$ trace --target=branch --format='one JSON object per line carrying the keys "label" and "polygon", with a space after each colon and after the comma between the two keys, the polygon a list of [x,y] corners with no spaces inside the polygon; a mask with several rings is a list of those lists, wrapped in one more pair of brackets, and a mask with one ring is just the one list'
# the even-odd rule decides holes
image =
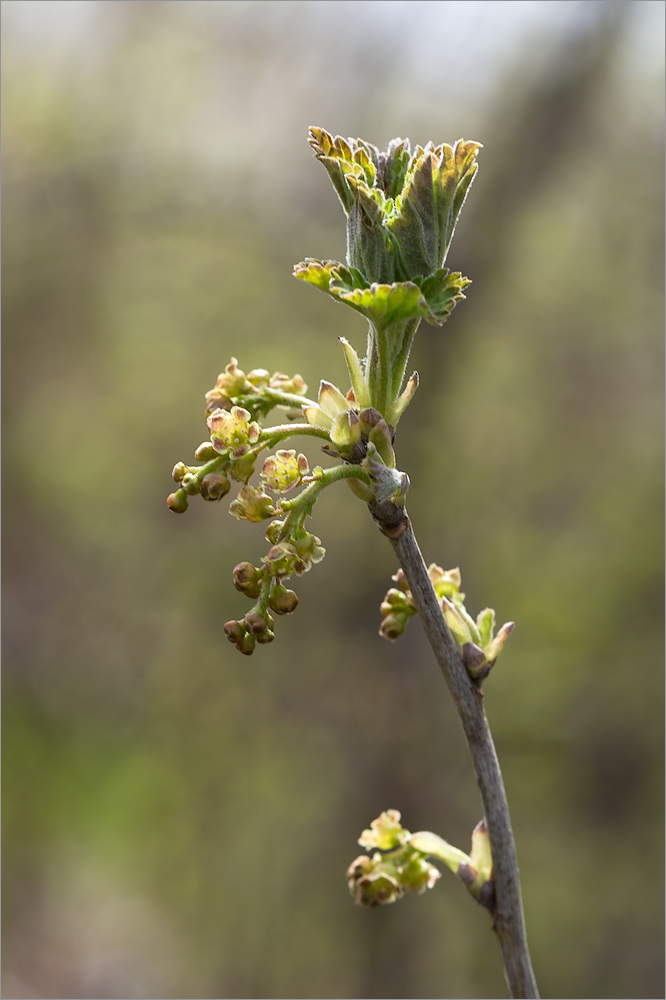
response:
{"label": "branch", "polygon": [[384,534],[390,539],[406,578],[429,641],[459,714],[472,760],[482,801],[491,844],[495,898],[493,928],[498,937],[507,982],[512,998],[538,998],[539,994],[530,960],[522,904],[518,865],[507,800],[499,763],[485,713],[480,689],[471,679],[463,662],[458,645],[451,633],[442,612],[409,519],[405,510],[389,501],[383,504],[369,503],[370,512]]}

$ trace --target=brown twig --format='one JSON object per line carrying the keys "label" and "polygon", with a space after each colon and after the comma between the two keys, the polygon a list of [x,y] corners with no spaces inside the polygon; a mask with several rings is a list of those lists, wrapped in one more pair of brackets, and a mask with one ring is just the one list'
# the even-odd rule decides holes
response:
{"label": "brown twig", "polygon": [[539,998],[528,948],[522,903],[518,864],[508,805],[499,763],[485,713],[480,689],[471,679],[463,662],[459,648],[448,627],[429,577],[426,566],[406,511],[389,501],[381,505],[373,502],[369,506],[373,518],[391,541],[419,612],[428,639],[457,708],[471,756],[482,801],[491,844],[496,902],[493,914],[493,928],[498,937],[507,982],[512,998]]}

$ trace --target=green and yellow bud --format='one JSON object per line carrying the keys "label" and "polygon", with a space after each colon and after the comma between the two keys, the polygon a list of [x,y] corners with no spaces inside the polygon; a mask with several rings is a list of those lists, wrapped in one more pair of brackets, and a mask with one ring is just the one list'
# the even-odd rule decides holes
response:
{"label": "green and yellow bud", "polygon": [[320,427],[326,430],[330,430],[336,417],[351,408],[349,402],[339,389],[327,381],[321,380],[318,396],[318,406],[305,407],[303,411],[307,422],[312,426]]}
{"label": "green and yellow bud", "polygon": [[181,488],[167,496],[167,507],[174,512],[179,513],[186,512],[188,505],[188,498],[186,492]]}
{"label": "green and yellow bud", "polygon": [[305,395],[308,387],[304,380],[300,374],[296,374],[290,377],[280,372],[276,372],[271,376],[269,384],[270,388],[282,392],[294,395]]}
{"label": "green and yellow bud", "polygon": [[232,398],[242,394],[251,388],[244,372],[240,369],[236,358],[232,358],[230,362],[218,377],[214,388],[205,394],[207,402],[207,412],[211,412],[217,407],[230,410]]}
{"label": "green and yellow bud", "polygon": [[401,813],[393,808],[381,813],[379,817],[372,821],[369,829],[363,831],[358,841],[359,845],[369,850],[373,848],[384,851],[393,849],[402,845],[406,842],[410,835],[401,825]]}
{"label": "green and yellow bud", "polygon": [[196,474],[189,472],[186,472],[181,481],[181,488],[189,495],[197,495],[200,491],[200,482]]}
{"label": "green and yellow bud", "polygon": [[217,457],[217,452],[216,450],[210,441],[205,441],[199,445],[195,452],[195,460],[199,462],[207,462]]}
{"label": "green and yellow bud", "polygon": [[254,472],[257,459],[256,453],[250,450],[249,446],[245,445],[232,453],[227,469],[229,475],[238,482],[247,483]]}
{"label": "green and yellow bud", "polygon": [[172,477],[175,482],[181,482],[188,470],[183,462],[177,462],[172,471]]}

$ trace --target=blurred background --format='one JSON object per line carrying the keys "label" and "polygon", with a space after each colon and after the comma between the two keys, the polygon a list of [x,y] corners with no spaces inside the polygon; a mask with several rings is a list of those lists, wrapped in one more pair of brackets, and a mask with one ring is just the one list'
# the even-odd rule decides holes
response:
{"label": "blurred background", "polygon": [[447,871],[432,892],[371,912],[354,906],[343,878],[362,829],[386,807],[399,808],[409,829],[431,829],[467,851],[480,806],[459,723],[417,620],[394,646],[378,638],[379,604],[396,569],[392,549],[345,487],[327,492],[310,523],[329,551],[325,561],[296,583],[301,606],[278,625],[276,642],[245,659],[223,638],[223,623],[248,609],[230,580],[234,564],[264,554],[262,527],[235,522],[222,505],[194,502],[182,518],[166,510],[171,468],[206,438],[202,397],[233,354],[242,366],[301,373],[314,393],[321,377],[345,382],[339,334],[364,348],[364,322],[289,275],[302,257],[344,257],[345,221],[329,180],[306,144],[309,124],[385,146],[391,138],[481,141],[480,169],[446,263],[475,281],[444,330],[421,326],[412,357],[422,385],[399,429],[398,462],[412,480],[408,506],[426,560],[461,569],[471,611],[491,605],[517,629],[484,690],[513,813],[534,967],[544,997],[663,997],[663,313],[664,5],[660,2],[118,2],[6,0],[2,5],[4,425],[4,990],[12,998],[469,998],[507,995],[489,919]]}

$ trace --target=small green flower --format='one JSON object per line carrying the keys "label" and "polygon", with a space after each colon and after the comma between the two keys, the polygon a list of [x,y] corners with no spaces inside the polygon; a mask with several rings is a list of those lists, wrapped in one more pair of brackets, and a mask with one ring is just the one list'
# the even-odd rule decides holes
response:
{"label": "small green flower", "polygon": [[235,451],[248,444],[254,444],[259,439],[260,431],[259,423],[252,421],[250,412],[242,407],[234,406],[229,410],[218,408],[211,413],[207,419],[212,443],[217,452]]}
{"label": "small green flower", "polygon": [[321,562],[325,556],[326,551],[318,537],[304,529],[301,529],[292,533],[291,538],[292,547],[296,555],[296,560],[294,566],[295,571],[299,576],[310,570],[311,566]]}
{"label": "small green flower", "polygon": [[261,475],[265,480],[266,489],[276,492],[286,492],[298,485],[309,470],[307,458],[301,454],[297,454],[295,450],[278,450],[274,456],[269,456],[264,463]]}
{"label": "small green flower", "polygon": [[252,486],[246,485],[240,491],[236,498],[230,505],[229,511],[234,517],[254,522],[259,522],[273,516],[276,512],[271,497]]}
{"label": "small green flower", "polygon": [[375,848],[384,851],[393,849],[404,844],[410,836],[409,831],[403,829],[401,822],[401,815],[399,811],[394,809],[390,809],[381,813],[379,817],[372,821],[369,829],[364,830],[358,841],[360,845],[368,850]]}
{"label": "small green flower", "polygon": [[288,577],[294,572],[298,556],[294,548],[289,542],[284,541],[273,545],[263,560],[268,570],[274,577],[279,578]]}
{"label": "small green flower", "polygon": [[372,858],[367,856],[360,856],[352,863],[347,871],[346,876],[349,889],[357,904],[368,907],[373,907],[392,903],[402,896],[403,892],[400,886],[396,872],[390,872],[383,863],[381,855],[377,853]]}
{"label": "small green flower", "polygon": [[214,388],[205,394],[207,405],[206,410],[209,414],[217,408],[231,409],[233,397],[240,395],[252,388],[245,374],[238,366],[237,359],[232,357],[230,362],[223,372],[219,374]]}

